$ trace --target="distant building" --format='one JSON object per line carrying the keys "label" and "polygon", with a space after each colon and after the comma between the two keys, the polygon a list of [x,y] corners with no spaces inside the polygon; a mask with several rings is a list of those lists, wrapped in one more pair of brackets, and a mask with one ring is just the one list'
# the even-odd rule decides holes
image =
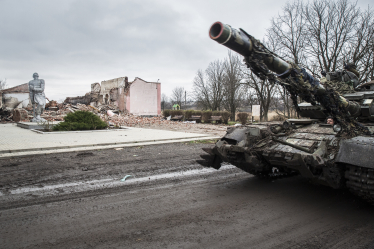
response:
{"label": "distant building", "polygon": [[180,108],[179,104],[175,104],[172,106],[172,110],[180,110]]}
{"label": "distant building", "polygon": [[16,108],[24,108],[28,106],[30,102],[29,95],[29,90],[28,83],[24,83],[26,84],[19,85],[14,87],[1,90],[0,91],[0,106],[1,108],[3,104],[4,105],[11,108],[11,109]]}

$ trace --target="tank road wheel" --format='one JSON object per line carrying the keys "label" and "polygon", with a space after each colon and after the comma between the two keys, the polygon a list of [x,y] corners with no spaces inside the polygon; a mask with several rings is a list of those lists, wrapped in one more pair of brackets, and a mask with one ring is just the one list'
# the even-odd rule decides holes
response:
{"label": "tank road wheel", "polygon": [[351,192],[367,201],[372,204],[374,205],[374,169],[367,168],[350,165],[348,165],[346,171],[345,176],[347,180],[346,185]]}
{"label": "tank road wheel", "polygon": [[246,170],[242,168],[238,167],[239,168],[261,179],[266,180],[277,180],[281,179],[295,176],[299,174],[299,173],[295,171],[285,172],[280,172],[278,168],[273,167],[270,171],[260,171],[250,170]]}

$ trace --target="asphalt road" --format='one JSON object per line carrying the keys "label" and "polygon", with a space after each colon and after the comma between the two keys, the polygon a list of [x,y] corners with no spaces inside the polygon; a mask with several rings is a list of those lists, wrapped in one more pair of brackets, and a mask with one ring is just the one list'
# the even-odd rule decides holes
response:
{"label": "asphalt road", "polygon": [[[7,248],[374,248],[374,207],[360,200],[349,193],[311,184],[300,176],[273,181],[259,179],[228,165],[218,171],[201,167],[194,162],[200,153],[200,148],[207,145],[189,144],[172,144],[85,152],[38,156],[24,158],[0,160],[0,248]],[[121,181],[127,174],[132,176]]]}

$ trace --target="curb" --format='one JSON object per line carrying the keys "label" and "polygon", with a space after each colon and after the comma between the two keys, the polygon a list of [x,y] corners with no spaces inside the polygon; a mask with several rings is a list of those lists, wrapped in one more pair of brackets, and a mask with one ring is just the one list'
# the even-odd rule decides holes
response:
{"label": "curb", "polygon": [[[177,140],[183,139],[185,138],[171,138],[169,139],[161,139],[153,140],[135,141],[123,142],[109,143],[89,144],[82,145],[64,146],[47,147],[43,148],[31,148],[27,149],[9,150],[0,150],[0,155],[2,154],[19,152],[38,151],[50,150],[67,149],[83,147],[107,146],[114,145],[122,145],[134,143],[137,144],[137,143],[152,142],[162,141]],[[189,139],[191,138],[191,139],[195,140],[200,138],[204,138],[205,137],[198,136],[196,137],[189,137],[185,139]]]}
{"label": "curb", "polygon": [[15,150],[4,153],[0,153],[0,160],[5,159],[23,157],[27,157],[37,155],[44,155],[56,153],[60,153],[80,151],[96,150],[116,148],[131,147],[146,145],[153,145],[171,143],[185,142],[197,140],[207,140],[220,139],[220,137],[214,136],[209,136],[205,137],[196,137],[182,138],[164,139],[154,140],[140,141],[136,141],[121,143],[117,143],[95,144],[91,145],[69,146],[54,147],[44,148],[28,149],[20,150]]}

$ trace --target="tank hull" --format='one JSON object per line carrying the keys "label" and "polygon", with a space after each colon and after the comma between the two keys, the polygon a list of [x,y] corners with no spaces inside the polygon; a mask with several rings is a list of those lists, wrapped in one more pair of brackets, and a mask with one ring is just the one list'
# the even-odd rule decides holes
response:
{"label": "tank hull", "polygon": [[[303,124],[303,120],[295,120],[296,124],[289,121],[283,123],[272,122],[228,128],[227,134],[217,142],[214,147],[203,149],[208,153],[200,156],[205,160],[197,160],[201,165],[218,169],[222,163],[229,163],[251,174],[261,177],[267,177],[275,179],[299,175],[309,179],[315,183],[325,185],[337,189],[348,188],[354,193],[374,204],[374,137],[358,136],[350,139],[338,137],[332,126],[310,120]],[[368,126],[373,130],[373,126]]]}

